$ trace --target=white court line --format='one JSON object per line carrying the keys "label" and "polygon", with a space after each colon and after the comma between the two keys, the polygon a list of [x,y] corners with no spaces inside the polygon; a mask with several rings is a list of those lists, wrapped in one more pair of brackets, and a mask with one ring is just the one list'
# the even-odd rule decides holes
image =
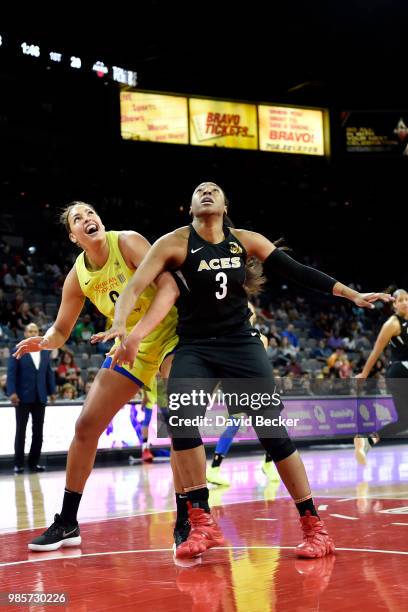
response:
{"label": "white court line", "polygon": [[[364,499],[368,499],[385,498],[391,500],[407,500],[408,498],[406,497],[388,497],[388,493],[382,493],[374,494],[370,495],[365,495],[353,497],[338,499],[337,498],[337,502],[343,502]],[[406,493],[401,493],[401,495],[406,495]],[[316,496],[314,497],[318,497],[320,496]]]}
{"label": "white court line", "polygon": [[276,521],[279,519],[275,518],[256,518],[253,520],[260,521]]}
{"label": "white court line", "polygon": [[357,517],[353,517],[345,515],[337,514],[330,514],[330,516],[338,518],[346,519],[351,520],[359,520],[359,518]]}
{"label": "white court line", "polygon": [[[88,518],[79,520],[81,525],[121,519],[140,517],[151,515],[162,514],[170,512],[175,512],[176,508],[161,510],[151,510],[141,513],[118,516],[99,518]],[[256,499],[243,500],[223,503],[221,506],[212,506],[215,507],[222,507],[248,503],[259,502],[285,500],[291,499],[288,495],[271,500],[265,500],[264,496]],[[349,501],[363,499],[375,499],[386,496],[387,494],[368,495],[363,497],[356,497],[341,499],[339,500],[336,496],[318,495],[314,495],[314,499],[331,499],[337,501]],[[38,526],[19,529],[0,530],[0,536],[29,531],[33,531],[39,529],[46,529],[49,525],[47,524]],[[389,501],[399,501],[402,499],[408,501],[408,498],[402,498],[388,497]]]}
{"label": "white court line", "polygon": [[[38,553],[38,559],[32,559],[12,562],[0,563],[0,567],[4,567],[49,561],[53,561],[104,556],[113,555],[131,554],[172,552],[174,548],[165,548],[163,549],[149,549],[135,550],[113,551],[94,553],[90,553],[57,557],[41,558],[42,553]],[[216,550],[273,550],[295,550],[295,546],[233,546],[229,547],[217,547]],[[408,551],[402,551],[371,549],[346,548],[336,548],[336,551],[374,553],[404,555],[408,555]]]}
{"label": "white court line", "polygon": [[408,526],[408,523],[394,522],[396,523],[391,523],[392,525],[407,526]]}

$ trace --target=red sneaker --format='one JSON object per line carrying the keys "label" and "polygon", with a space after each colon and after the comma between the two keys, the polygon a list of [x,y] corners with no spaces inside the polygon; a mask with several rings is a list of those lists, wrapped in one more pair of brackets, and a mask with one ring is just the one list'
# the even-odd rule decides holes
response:
{"label": "red sneaker", "polygon": [[153,454],[151,453],[150,449],[146,448],[142,451],[142,461],[145,462],[152,462],[154,458]]}
{"label": "red sneaker", "polygon": [[210,548],[224,544],[225,540],[219,527],[211,514],[198,507],[194,507],[188,502],[189,507],[188,511],[191,528],[187,540],[179,545],[176,550],[175,557],[181,559],[190,559],[203,553]]}
{"label": "red sneaker", "polygon": [[335,548],[334,544],[327,531],[323,522],[319,517],[311,515],[311,514],[308,510],[306,515],[300,518],[300,520],[303,532],[303,542],[296,547],[296,552],[298,556],[308,558],[319,558],[335,552]]}

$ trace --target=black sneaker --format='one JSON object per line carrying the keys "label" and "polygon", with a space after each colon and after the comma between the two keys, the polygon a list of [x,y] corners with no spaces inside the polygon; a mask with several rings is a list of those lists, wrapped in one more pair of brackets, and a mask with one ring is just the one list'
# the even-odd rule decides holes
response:
{"label": "black sneaker", "polygon": [[30,472],[43,472],[46,470],[45,466],[41,465],[30,465],[29,468]]}
{"label": "black sneaker", "polygon": [[29,549],[35,551],[53,551],[65,546],[79,546],[81,543],[80,529],[78,523],[74,525],[68,525],[61,522],[60,516],[57,513],[54,518],[54,523],[41,535],[33,539],[31,543],[27,545]]}
{"label": "black sneaker", "polygon": [[175,553],[177,547],[181,544],[186,541],[190,532],[190,523],[187,518],[185,521],[179,524],[176,522],[173,534],[174,539],[173,552]]}

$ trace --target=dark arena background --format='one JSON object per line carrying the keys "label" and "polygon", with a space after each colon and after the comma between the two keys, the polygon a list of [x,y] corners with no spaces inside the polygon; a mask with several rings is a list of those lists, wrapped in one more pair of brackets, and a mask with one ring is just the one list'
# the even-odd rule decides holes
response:
{"label": "dark arena background", "polygon": [[[406,178],[408,176],[408,107],[403,63],[407,11],[403,2],[239,6],[229,2],[190,4],[148,0],[127,19],[124,13],[100,16],[94,24],[0,25],[0,609],[44,611],[50,604],[75,612],[149,609],[152,612],[406,611],[408,598],[408,390],[403,372],[408,368],[406,292],[396,292],[394,303],[375,299],[372,309],[360,308],[353,301],[317,292],[278,274],[252,299],[257,317],[254,327],[267,338],[267,358],[312,489],[315,508],[336,546],[336,552],[312,558],[301,558],[295,548],[303,539],[297,509],[275,466],[265,456],[253,430],[244,423],[231,439],[221,438],[226,425],[203,427],[211,514],[220,526],[226,542],[186,562],[172,555],[176,505],[170,464],[170,441],[159,424],[166,411],[166,393],[147,395],[139,390],[117,413],[99,438],[95,463],[78,511],[82,545],[65,544],[55,550],[29,550],[28,544],[53,522],[61,508],[68,448],[75,433],[75,423],[112,343],[90,344],[90,336],[111,326],[88,299],[65,344],[47,352],[49,375],[44,423],[31,416],[21,442],[21,402],[14,349],[35,324],[43,336],[57,318],[63,284],[79,253],[58,220],[64,205],[80,200],[95,207],[107,230],[136,230],[151,242],[190,222],[191,195],[201,182],[217,183],[229,199],[228,214],[236,227],[259,232],[271,240],[283,238],[287,254],[307,266],[323,271],[359,293],[408,291]],[[382,327],[389,320],[395,329],[377,353],[369,373],[365,369]],[[41,455],[33,466],[32,438],[43,433]],[[25,445],[25,458],[18,460],[16,432],[20,427],[20,444]],[[225,405],[220,401],[206,414],[225,415]]]}

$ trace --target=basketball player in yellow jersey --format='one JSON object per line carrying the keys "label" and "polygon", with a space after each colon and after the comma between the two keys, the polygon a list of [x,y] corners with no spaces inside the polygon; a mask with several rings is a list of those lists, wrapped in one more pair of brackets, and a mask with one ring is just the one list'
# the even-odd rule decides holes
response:
{"label": "basketball player in yellow jersey", "polygon": [[[175,331],[177,320],[177,312],[173,305],[178,294],[177,286],[170,273],[159,275],[155,282],[156,287],[149,286],[140,297],[127,321],[128,332],[136,326],[144,339],[136,361],[132,366],[116,366],[110,370],[111,358],[106,359],[93,383],[75,427],[75,434],[68,452],[66,482],[62,510],[48,530],[28,544],[31,550],[42,551],[56,550],[62,546],[75,546],[81,543],[80,531],[77,521],[77,513],[83,490],[94,463],[99,437],[122,406],[128,402],[143,385],[150,389],[159,368],[166,378],[172,361],[170,356],[178,341]],[[138,233],[130,231],[106,232],[102,221],[92,206],[81,202],[74,202],[66,208],[61,217],[71,241],[83,249],[64,282],[61,302],[56,321],[43,337],[33,337],[18,343],[15,355],[18,359],[26,353],[59,348],[67,341],[84,305],[85,297],[89,298],[110,321],[113,317],[115,302],[149,249],[149,242]],[[162,320],[163,308],[167,309],[168,315]]]}

